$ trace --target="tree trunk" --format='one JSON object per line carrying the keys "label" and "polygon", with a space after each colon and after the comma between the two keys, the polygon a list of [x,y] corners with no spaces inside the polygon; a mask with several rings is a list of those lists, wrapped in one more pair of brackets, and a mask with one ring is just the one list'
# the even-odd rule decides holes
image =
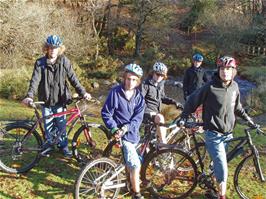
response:
{"label": "tree trunk", "polygon": [[137,30],[136,34],[135,43],[135,48],[134,57],[139,57],[140,55],[141,46],[142,40],[142,36],[143,32],[141,27]]}

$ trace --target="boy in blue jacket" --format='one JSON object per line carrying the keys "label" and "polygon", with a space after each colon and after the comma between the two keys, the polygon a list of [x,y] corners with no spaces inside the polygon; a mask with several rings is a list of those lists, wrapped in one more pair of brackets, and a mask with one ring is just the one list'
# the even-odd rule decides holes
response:
{"label": "boy in blue jacket", "polygon": [[141,67],[135,64],[130,64],[125,67],[124,75],[124,79],[123,83],[115,87],[111,90],[103,107],[101,112],[103,120],[105,124],[111,131],[117,140],[121,139],[124,158],[127,170],[129,173],[130,181],[133,192],[132,199],[142,199],[143,197],[140,193],[140,178],[139,176],[141,163],[137,152],[135,147],[138,143],[140,139],[139,133],[139,129],[143,119],[144,110],[145,106],[145,102],[143,97],[140,92],[137,88],[139,86],[143,71]]}

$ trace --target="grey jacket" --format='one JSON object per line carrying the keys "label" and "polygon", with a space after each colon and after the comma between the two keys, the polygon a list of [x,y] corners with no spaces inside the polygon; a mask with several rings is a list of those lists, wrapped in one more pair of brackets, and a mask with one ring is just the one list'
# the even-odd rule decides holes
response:
{"label": "grey jacket", "polygon": [[227,87],[223,86],[221,79],[216,74],[213,79],[202,87],[189,96],[185,104],[184,110],[181,117],[186,118],[195,111],[198,106],[203,105],[203,115],[204,129],[222,133],[232,132],[235,125],[235,114],[241,117],[246,121],[250,121],[249,116],[245,112],[240,102],[240,94],[238,84],[234,81]]}
{"label": "grey jacket", "polygon": [[36,93],[38,93],[38,101],[44,101],[47,106],[58,104],[64,105],[68,103],[71,98],[71,94],[68,86],[67,79],[75,89],[78,94],[83,96],[87,92],[84,88],[80,83],[76,76],[69,59],[63,55],[61,55],[56,60],[55,64],[51,65],[48,61],[46,56],[40,58],[36,60],[34,68],[30,82],[29,91],[28,89],[27,97],[33,98]]}
{"label": "grey jacket", "polygon": [[146,106],[145,111],[145,113],[155,112],[157,113],[161,111],[161,107],[162,103],[167,104],[176,104],[176,102],[174,99],[170,98],[165,95],[164,86],[164,81],[161,82],[156,86],[152,78],[150,77],[143,81],[143,82],[141,86],[141,92],[143,96],[145,99]]}

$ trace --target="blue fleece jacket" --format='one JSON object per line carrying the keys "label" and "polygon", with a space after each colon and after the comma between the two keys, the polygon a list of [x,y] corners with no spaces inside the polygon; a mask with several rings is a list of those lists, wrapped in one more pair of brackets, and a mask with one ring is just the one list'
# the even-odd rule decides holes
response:
{"label": "blue fleece jacket", "polygon": [[132,143],[138,143],[140,138],[139,133],[139,129],[143,119],[145,104],[144,98],[138,89],[135,89],[135,93],[133,97],[128,101],[125,96],[125,92],[122,84],[117,86],[113,87],[109,94],[103,107],[101,112],[103,120],[108,129],[120,128],[125,125],[127,126],[128,132],[124,135],[122,139],[124,139]]}

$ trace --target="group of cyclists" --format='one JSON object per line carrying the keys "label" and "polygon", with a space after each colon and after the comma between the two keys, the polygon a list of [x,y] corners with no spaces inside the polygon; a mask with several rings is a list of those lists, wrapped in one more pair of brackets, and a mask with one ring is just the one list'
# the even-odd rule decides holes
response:
{"label": "group of cyclists", "polygon": [[[184,125],[190,114],[196,111],[199,106],[202,106],[202,118],[204,125],[206,148],[213,162],[214,172],[219,189],[217,198],[222,199],[226,199],[226,186],[228,171],[226,157],[226,148],[225,141],[232,138],[232,133],[235,123],[235,114],[239,115],[251,125],[257,126],[245,112],[240,102],[240,95],[238,86],[234,79],[237,72],[237,64],[234,58],[229,56],[224,56],[218,59],[217,64],[217,71],[209,82],[201,65],[204,59],[201,54],[196,53],[192,58],[192,66],[186,70],[183,82],[183,87],[185,102],[184,108],[178,125]],[[121,140],[124,159],[129,178],[131,185],[132,199],[138,199],[145,198],[141,195],[140,188],[140,171],[141,163],[135,147],[138,143],[140,139],[139,130],[141,123],[145,123],[151,120],[157,124],[165,123],[165,118],[161,113],[162,103],[167,104],[172,104],[179,108],[184,106],[175,100],[166,96],[164,89],[164,81],[167,77],[168,68],[163,62],[156,62],[153,66],[152,71],[144,81],[142,81],[143,71],[141,67],[134,63],[129,64],[124,67],[123,80],[119,85],[113,87],[110,91],[101,111],[102,118],[106,126],[111,132],[117,140]],[[35,94],[38,94],[38,100],[46,102],[42,107],[42,114],[45,116],[63,111],[71,98],[71,96],[68,86],[68,82],[74,87],[77,93],[87,99],[91,98],[79,81],[75,74],[68,58],[64,55],[65,47],[58,35],[51,35],[45,40],[43,48],[44,56],[36,60],[28,92],[26,97],[22,102],[27,105],[32,102]],[[60,131],[66,128],[66,119],[63,115],[62,117],[46,119],[44,123],[45,133],[47,144],[41,149],[48,153],[54,148],[49,142],[55,133]],[[61,137],[59,142],[58,147],[66,157],[71,157],[72,154],[68,148],[67,135],[65,132]],[[157,129],[158,138],[162,143],[166,143],[166,128],[160,125]]]}

